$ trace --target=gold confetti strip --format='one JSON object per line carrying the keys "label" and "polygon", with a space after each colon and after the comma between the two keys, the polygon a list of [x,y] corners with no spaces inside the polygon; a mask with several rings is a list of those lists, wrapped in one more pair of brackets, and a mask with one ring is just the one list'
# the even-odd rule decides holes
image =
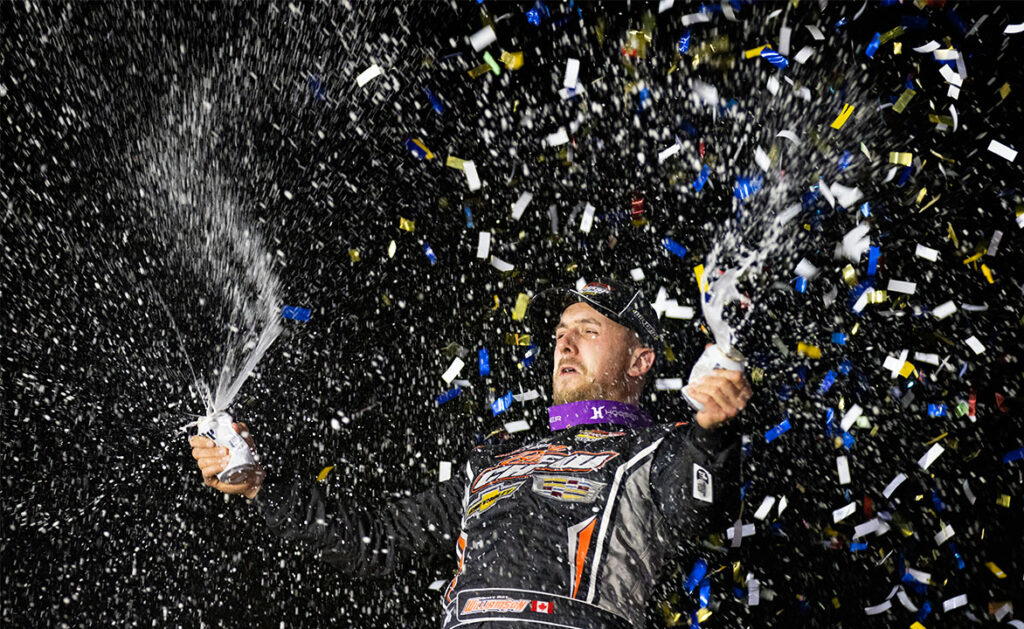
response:
{"label": "gold confetti strip", "polygon": [[915,370],[915,366],[909,361],[905,361],[903,365],[900,370],[899,375],[905,378],[909,378],[913,374]]}
{"label": "gold confetti strip", "polygon": [[875,290],[870,292],[868,296],[868,303],[877,304],[884,303],[887,299],[887,291],[883,290]]}
{"label": "gold confetti strip", "polygon": [[900,55],[902,52],[902,42],[894,42],[893,45],[893,54],[896,55]]}
{"label": "gold confetti strip", "polygon": [[317,482],[323,482],[334,468],[333,464],[322,469],[317,476]]}
{"label": "gold confetti strip", "polygon": [[988,266],[982,263],[981,268],[982,272],[986,278],[989,284],[994,284],[994,280],[992,276],[992,272]]}
{"label": "gold confetti strip", "polygon": [[855,109],[854,105],[844,104],[843,109],[836,119],[831,124],[831,128],[836,129],[841,129]]}
{"label": "gold confetti strip", "polygon": [[358,249],[349,249],[348,253],[350,258],[351,262],[355,263],[360,261],[360,254]]}
{"label": "gold confetti strip", "polygon": [[1009,95],[1011,91],[1010,85],[1007,81],[999,88],[999,92],[1001,99],[1005,99]]}
{"label": "gold confetti strip", "polygon": [[848,264],[842,270],[842,275],[844,282],[851,286],[855,285],[857,283],[858,279],[856,272],[852,264]]}
{"label": "gold confetti strip", "polygon": [[900,164],[904,166],[911,166],[914,154],[906,152],[889,152],[889,163]]}
{"label": "gold confetti strip", "polygon": [[525,293],[518,293],[517,300],[512,313],[512,319],[516,321],[521,321],[525,317],[525,313],[530,300],[529,296]]}
{"label": "gold confetti strip", "polygon": [[897,113],[902,113],[916,94],[916,91],[912,89],[905,89],[897,101],[893,106],[893,111]]}
{"label": "gold confetti strip", "polygon": [[1001,494],[997,499],[995,503],[1005,508],[1009,508],[1011,503],[1011,496],[1006,494]]}
{"label": "gold confetti strip", "polygon": [[523,64],[524,56],[522,52],[512,52],[502,51],[500,59],[505,65],[507,70],[517,70],[521,68]]}
{"label": "gold confetti strip", "polygon": [[808,358],[815,359],[821,359],[821,351],[819,347],[807,344],[803,342],[798,342],[797,350],[798,354],[806,355]]}
{"label": "gold confetti strip", "polygon": [[425,145],[420,139],[416,138],[412,139],[412,141],[415,144],[426,153],[425,158],[426,159],[430,160],[435,158],[435,156]]}
{"label": "gold confetti strip", "polygon": [[694,271],[699,288],[702,294],[706,292],[707,288],[706,284],[703,278],[704,269],[704,265],[702,264],[694,267]]}
{"label": "gold confetti strip", "polygon": [[925,446],[929,446],[934,444],[940,441],[948,436],[948,432],[945,432],[937,437],[923,444]]}
{"label": "gold confetti strip", "polygon": [[446,166],[453,168],[460,171],[464,170],[464,166],[465,160],[453,156],[449,156],[446,160]]}
{"label": "gold confetti strip", "polygon": [[1006,578],[1006,574],[993,562],[987,562],[985,564],[996,577],[1001,579]]}
{"label": "gold confetti strip", "polygon": [[879,43],[884,44],[890,41],[900,37],[904,32],[904,27],[900,25],[880,35]]}
{"label": "gold confetti strip", "polygon": [[410,232],[414,232],[415,228],[415,224],[413,220],[400,217],[400,221],[399,225],[400,229]]}
{"label": "gold confetti strip", "polygon": [[749,59],[759,57],[764,49],[767,48],[766,44],[756,48],[745,50],[745,58]]}
{"label": "gold confetti strip", "polygon": [[491,70],[491,68],[488,64],[484,63],[473,68],[467,71],[470,77],[474,79],[485,74]]}
{"label": "gold confetti strip", "polygon": [[505,342],[507,345],[520,346],[530,346],[531,335],[527,334],[520,334],[506,333],[505,338]]}

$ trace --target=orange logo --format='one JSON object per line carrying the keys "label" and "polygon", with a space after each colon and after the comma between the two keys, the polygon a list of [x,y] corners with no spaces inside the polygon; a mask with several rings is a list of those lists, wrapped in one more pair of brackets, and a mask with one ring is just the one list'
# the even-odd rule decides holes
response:
{"label": "orange logo", "polygon": [[495,597],[493,598],[474,598],[468,599],[462,611],[463,614],[468,614],[492,612],[507,613],[522,613],[532,602],[531,600],[513,599],[502,597]]}

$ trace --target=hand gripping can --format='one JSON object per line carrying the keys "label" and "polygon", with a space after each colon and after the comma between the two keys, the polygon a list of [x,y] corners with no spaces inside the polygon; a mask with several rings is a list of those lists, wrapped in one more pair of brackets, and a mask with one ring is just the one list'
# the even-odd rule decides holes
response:
{"label": "hand gripping can", "polygon": [[689,386],[693,385],[717,369],[744,371],[745,367],[743,356],[734,349],[723,350],[719,345],[714,344],[707,347],[692,369],[689,378],[687,386],[683,388],[683,395],[691,406],[698,411],[703,410],[703,404],[690,396],[687,390]]}
{"label": "hand gripping can", "polygon": [[244,439],[233,429],[231,416],[225,412],[221,411],[200,419],[198,425],[198,435],[204,436],[214,441],[217,446],[228,448],[230,458],[225,470],[218,474],[217,478],[221,481],[230,484],[236,484],[243,483],[253,472],[256,468],[256,463],[251,449]]}

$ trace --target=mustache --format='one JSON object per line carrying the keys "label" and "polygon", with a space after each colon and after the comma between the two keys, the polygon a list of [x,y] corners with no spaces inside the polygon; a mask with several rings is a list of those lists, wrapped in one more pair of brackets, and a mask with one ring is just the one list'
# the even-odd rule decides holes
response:
{"label": "mustache", "polygon": [[564,368],[571,367],[582,373],[586,372],[584,368],[580,363],[570,360],[564,360],[557,365],[556,371],[560,371]]}

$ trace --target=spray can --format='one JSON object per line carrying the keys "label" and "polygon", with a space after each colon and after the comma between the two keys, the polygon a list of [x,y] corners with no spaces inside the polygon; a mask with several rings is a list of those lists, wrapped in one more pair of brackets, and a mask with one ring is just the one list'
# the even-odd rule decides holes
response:
{"label": "spray can", "polygon": [[232,418],[228,413],[221,411],[200,419],[198,423],[198,435],[204,436],[214,441],[217,446],[228,448],[230,458],[225,470],[218,474],[217,478],[221,481],[230,484],[244,483],[257,467],[252,451],[240,434],[236,433],[232,426]]}
{"label": "spray can", "polygon": [[687,386],[683,388],[683,395],[691,406],[698,411],[703,410],[703,404],[690,396],[687,390],[689,386],[694,384],[717,369],[732,370],[743,372],[745,368],[744,357],[734,348],[724,349],[716,343],[708,346],[693,367],[690,374]]}

